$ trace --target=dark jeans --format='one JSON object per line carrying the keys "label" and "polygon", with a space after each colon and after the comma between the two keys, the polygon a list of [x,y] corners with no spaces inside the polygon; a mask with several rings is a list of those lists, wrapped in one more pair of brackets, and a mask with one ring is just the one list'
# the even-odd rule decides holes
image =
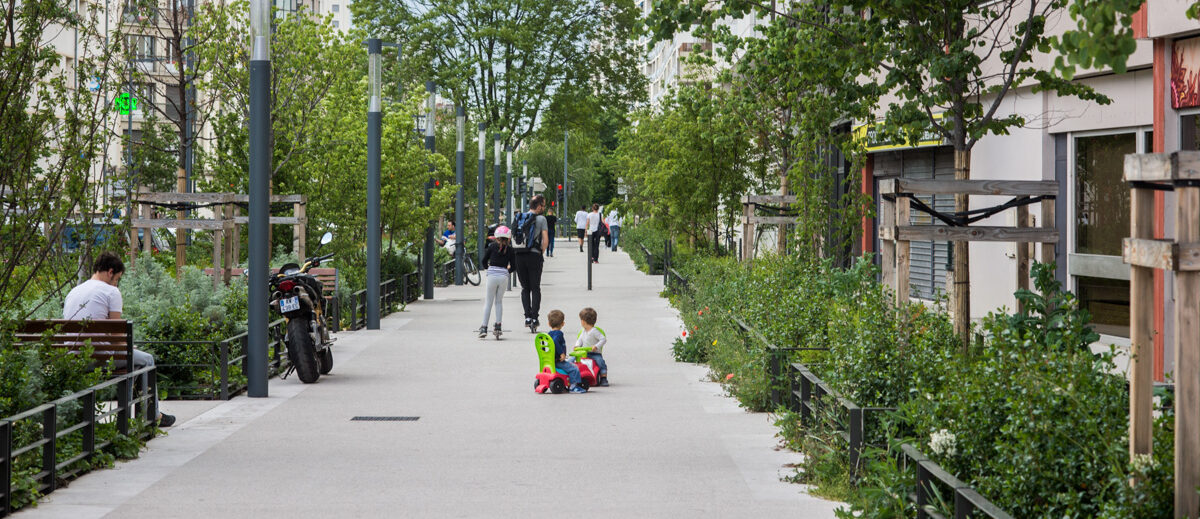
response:
{"label": "dark jeans", "polygon": [[607,373],[607,366],[605,361],[601,353],[597,352],[589,352],[587,355],[588,358],[593,359],[596,363],[599,369],[599,375],[604,377]]}
{"label": "dark jeans", "polygon": [[558,361],[556,364],[556,370],[560,371],[567,375],[570,383],[573,386],[578,385],[581,380],[581,375],[577,367],[573,363],[565,361]]}
{"label": "dark jeans", "polygon": [[529,319],[538,319],[541,299],[540,283],[544,260],[541,254],[537,252],[517,252],[516,257],[516,271],[522,287],[521,296],[525,317]]}
{"label": "dark jeans", "polygon": [[598,261],[599,251],[600,247],[599,247],[601,235],[599,231],[598,231],[591,234],[590,238],[591,256],[592,261]]}
{"label": "dark jeans", "polygon": [[548,235],[549,242],[547,248],[547,253],[552,255],[554,251],[555,243],[554,245],[556,234],[553,232],[549,232]]}

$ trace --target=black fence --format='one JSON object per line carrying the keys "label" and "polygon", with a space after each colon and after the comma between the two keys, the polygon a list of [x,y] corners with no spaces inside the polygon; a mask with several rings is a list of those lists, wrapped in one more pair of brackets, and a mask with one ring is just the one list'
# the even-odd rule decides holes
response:
{"label": "black fence", "polygon": [[[12,512],[13,484],[12,477],[22,459],[29,455],[39,455],[41,471],[34,475],[37,493],[44,495],[52,492],[59,486],[59,482],[89,471],[91,457],[113,447],[119,436],[149,439],[156,433],[153,423],[156,412],[153,397],[157,390],[156,368],[152,366],[119,375],[99,384],[9,417],[0,420],[0,518]],[[18,444],[18,429],[40,429],[39,439]],[[100,429],[107,426],[115,429],[115,435],[105,440]],[[114,398],[116,405],[102,412],[98,404]],[[67,459],[59,459],[61,446],[65,452],[78,452]],[[67,448],[67,442],[78,442],[78,450]]]}
{"label": "black fence", "polygon": [[407,304],[414,302],[419,298],[421,289],[420,276],[420,271],[414,271],[401,276],[402,303]]}
{"label": "black fence", "polygon": [[[774,407],[800,413],[801,428],[808,430],[818,426],[818,420],[827,417],[825,406],[833,405],[834,431],[846,441],[848,465],[852,481],[856,482],[861,469],[863,451],[867,444],[868,420],[875,416],[874,424],[885,414],[896,409],[887,407],[864,407],[838,394],[804,364],[788,361],[793,351],[829,351],[828,347],[779,347],[739,318],[730,314],[730,320],[740,334],[744,346],[748,347],[750,339],[763,344],[766,357],[771,403]],[[1005,512],[921,453],[913,445],[903,444],[896,461],[901,470],[915,472],[914,489],[904,497],[916,505],[918,519],[948,519],[943,511],[950,509],[955,519],[965,519],[981,515],[993,519],[1013,519]],[[664,278],[667,293],[693,298],[688,279],[670,266],[670,247],[668,242]],[[953,495],[953,503],[942,502],[938,497]]]}
{"label": "black fence", "polygon": [[[192,358],[193,362],[157,362],[158,374],[165,381],[171,381],[175,373],[187,373],[190,379],[198,372],[202,378],[199,382],[187,385],[167,384],[167,399],[215,399],[226,400],[246,389],[245,364],[248,348],[248,334],[244,332],[220,341],[136,341],[134,346],[154,353],[159,359]],[[286,320],[281,318],[268,324],[269,376],[275,376],[285,371],[290,364],[286,352]]]}
{"label": "black fence", "polygon": [[[404,305],[408,302],[407,283],[402,290],[398,290],[394,279],[390,279],[380,283],[380,309],[381,317],[390,313],[401,305],[401,297],[404,297]],[[353,293],[353,304],[351,308],[351,317],[349,330],[357,330],[366,327],[366,313],[367,299],[366,290],[361,290]]]}

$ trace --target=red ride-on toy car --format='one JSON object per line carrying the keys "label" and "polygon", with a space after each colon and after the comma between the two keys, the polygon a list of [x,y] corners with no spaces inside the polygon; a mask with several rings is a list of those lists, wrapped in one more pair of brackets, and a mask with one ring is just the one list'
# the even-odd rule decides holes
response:
{"label": "red ride-on toy car", "polygon": [[[534,339],[535,347],[539,362],[539,371],[535,378],[534,390],[538,393],[544,393],[548,390],[553,394],[565,393],[570,385],[567,375],[555,369],[555,347],[553,339],[547,333],[538,333]],[[598,369],[591,359],[576,357],[576,367],[580,370],[581,380],[580,385],[586,389],[596,385]]]}

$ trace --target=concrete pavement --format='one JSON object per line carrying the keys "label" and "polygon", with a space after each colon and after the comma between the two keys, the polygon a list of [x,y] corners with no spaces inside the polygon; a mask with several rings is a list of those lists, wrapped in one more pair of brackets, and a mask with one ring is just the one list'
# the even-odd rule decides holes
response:
{"label": "concrete pavement", "polygon": [[[669,347],[681,326],[675,313],[659,295],[663,280],[637,272],[626,254],[603,251],[594,271],[594,291],[586,291],[585,257],[569,241],[559,240],[556,257],[546,259],[541,316],[556,308],[566,312],[568,338],[579,330],[578,310],[592,305],[609,337],[606,353],[612,385],[581,395],[538,395],[532,391],[537,362],[529,332],[520,328],[522,314],[518,288],[505,296],[505,340],[475,338],[482,312],[481,287],[438,287],[434,301],[422,300],[383,320],[381,330],[339,333],[333,372],[311,386],[294,379],[271,381],[269,399],[251,399],[243,396],[203,411],[151,442],[141,458],[84,477],[46,497],[38,508],[18,513],[19,518],[164,517],[522,517],[571,515],[607,517],[832,517],[837,504],[807,495],[803,486],[782,482],[800,456],[779,448],[769,416],[744,412],[707,377],[705,367],[673,362]],[[418,416],[417,421],[351,422],[354,416]]]}

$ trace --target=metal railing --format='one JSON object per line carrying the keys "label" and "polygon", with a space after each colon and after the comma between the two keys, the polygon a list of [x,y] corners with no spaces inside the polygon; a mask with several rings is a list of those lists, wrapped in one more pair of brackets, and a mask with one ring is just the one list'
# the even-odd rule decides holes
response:
{"label": "metal railing", "polygon": [[454,271],[455,261],[452,259],[439,265],[437,269],[437,276],[436,280],[439,284],[439,286],[446,286],[454,284]]}
{"label": "metal railing", "polygon": [[[917,519],[947,519],[938,504],[952,508],[952,514],[955,519],[967,519],[981,514],[992,519],[1013,519],[1010,515],[989,501],[968,485],[957,478],[932,461],[910,444],[901,444],[901,452],[897,459],[897,467],[903,471],[915,470],[916,474],[914,493],[905,496],[916,504]],[[951,491],[953,498],[953,503],[936,503],[937,497],[945,494],[934,488],[935,484]]]}
{"label": "metal railing", "polygon": [[[179,386],[168,384],[167,398],[194,399],[214,399],[227,400],[247,388],[245,376],[231,377],[231,368],[239,366],[244,374],[248,343],[248,334],[244,332],[219,341],[135,341],[135,345],[140,349],[151,351],[162,357],[165,351],[172,348],[189,349],[205,348],[199,355],[208,357],[210,362],[194,363],[157,362],[158,373],[164,380],[170,380],[170,373],[177,370],[195,370],[215,374],[217,378],[208,384],[195,384],[188,386]],[[286,319],[280,318],[268,324],[269,376],[275,376],[285,371],[290,364],[286,352]]]}
{"label": "metal railing", "polygon": [[[401,293],[397,289],[395,279],[387,279],[380,284],[380,309],[381,317],[391,313],[393,309],[401,304],[399,297]],[[350,330],[358,330],[366,327],[366,312],[367,300],[366,289],[354,292],[352,300]],[[407,298],[407,283],[403,294]]]}
{"label": "metal railing", "polygon": [[403,304],[408,304],[416,301],[419,297],[421,288],[420,277],[420,271],[418,270],[402,275],[401,280],[401,284],[402,300]]}
{"label": "metal railing", "polygon": [[[91,469],[86,461],[114,444],[116,436],[110,439],[98,439],[99,426],[114,423],[115,434],[128,437],[132,431],[140,438],[147,439],[154,436],[154,428],[150,426],[156,412],[153,397],[157,390],[155,367],[150,366],[125,374],[119,375],[99,384],[0,420],[0,517],[11,514],[13,493],[12,477],[19,459],[40,450],[40,472],[33,475],[38,481],[37,492],[43,495],[53,492],[58,486],[58,479],[73,477]],[[32,422],[40,431],[40,439],[21,445],[13,445],[17,441],[15,430],[24,422]],[[59,459],[59,446],[77,439],[80,446],[78,454],[66,459]],[[117,399],[116,407],[100,412],[97,404],[110,397]],[[60,424],[64,419],[71,422]]]}

